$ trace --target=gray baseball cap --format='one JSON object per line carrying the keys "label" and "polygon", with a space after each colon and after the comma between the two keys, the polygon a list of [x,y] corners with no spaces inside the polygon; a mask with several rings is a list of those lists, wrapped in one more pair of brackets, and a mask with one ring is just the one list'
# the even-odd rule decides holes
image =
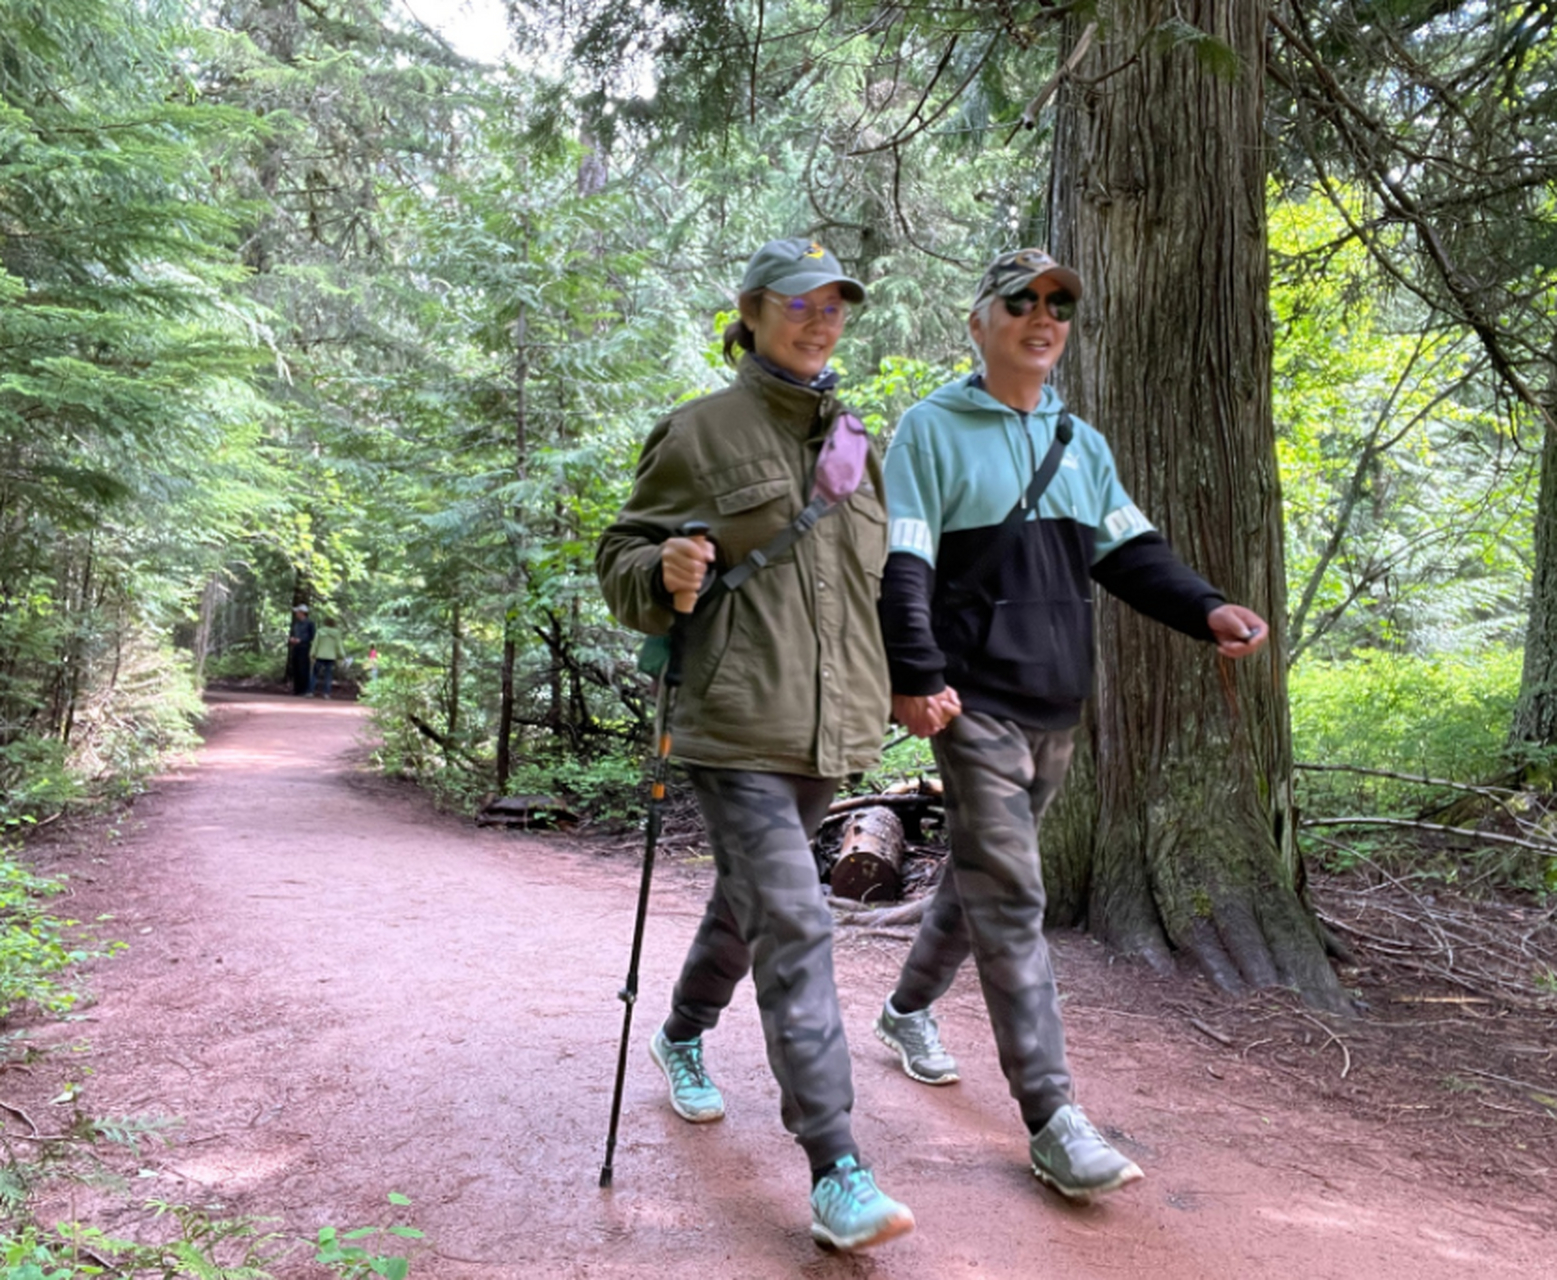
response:
{"label": "gray baseball cap", "polygon": [[750,260],[741,284],[742,294],[766,289],[789,296],[796,296],[836,282],[845,299],[852,303],[862,303],[866,297],[864,285],[844,273],[837,258],[818,242],[801,238],[770,240]]}

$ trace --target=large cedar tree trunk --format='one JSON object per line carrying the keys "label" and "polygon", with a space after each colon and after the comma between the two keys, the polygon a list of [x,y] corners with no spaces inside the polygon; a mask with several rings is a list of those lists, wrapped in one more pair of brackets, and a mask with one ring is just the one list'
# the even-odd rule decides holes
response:
{"label": "large cedar tree trunk", "polygon": [[[1224,988],[1288,985],[1327,1008],[1344,1006],[1318,926],[1304,904],[1296,839],[1284,642],[1285,595],[1280,499],[1272,417],[1262,88],[1267,7],[1263,0],[1136,0],[1107,7],[1113,22],[1081,63],[1059,115],[1051,204],[1053,252],[1081,273],[1087,293],[1058,376],[1069,405],[1110,439],[1126,488],[1182,557],[1228,596],[1268,618],[1276,631],[1264,652],[1238,665],[1102,596],[1098,613],[1098,678],[1091,724],[1092,756],[1078,769],[1068,802],[1045,831],[1054,904],[1081,910],[1090,928],[1111,944],[1166,967],[1173,949],[1190,955]],[[1242,64],[1236,78],[1210,68],[1189,45],[1163,49],[1148,32],[1175,14],[1235,49]]]}
{"label": "large cedar tree trunk", "polygon": [[[1534,561],[1520,693],[1509,738],[1516,757],[1532,749],[1557,747],[1557,433],[1552,424],[1557,421],[1557,348],[1550,358],[1545,403],[1547,423],[1541,458],[1541,472],[1534,531]],[[1551,784],[1551,769],[1526,769],[1528,778]]]}

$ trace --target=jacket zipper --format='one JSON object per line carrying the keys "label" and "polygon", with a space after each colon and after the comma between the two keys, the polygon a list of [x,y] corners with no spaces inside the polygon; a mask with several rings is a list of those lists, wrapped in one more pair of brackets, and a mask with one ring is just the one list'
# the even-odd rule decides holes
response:
{"label": "jacket zipper", "polygon": [[1020,504],[1023,510],[1027,510],[1027,495],[1031,482],[1031,478],[1037,469],[1036,450],[1032,440],[1028,422],[1029,414],[1018,411],[1023,435],[1029,450],[1029,466],[1027,482],[1023,484],[1019,476],[1020,492]]}

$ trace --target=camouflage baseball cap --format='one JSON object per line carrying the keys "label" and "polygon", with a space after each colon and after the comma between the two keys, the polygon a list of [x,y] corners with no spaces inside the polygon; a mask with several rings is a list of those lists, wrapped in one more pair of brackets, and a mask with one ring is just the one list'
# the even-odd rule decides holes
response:
{"label": "camouflage baseball cap", "polygon": [[975,308],[991,296],[1008,297],[1020,292],[1041,276],[1052,276],[1078,300],[1083,296],[1082,281],[1072,269],[1058,264],[1044,249],[1026,248],[1001,253],[991,262],[981,277],[973,304]]}
{"label": "camouflage baseball cap", "polygon": [[750,260],[740,287],[742,293],[766,289],[790,296],[796,296],[832,283],[838,284],[845,299],[853,304],[865,301],[865,290],[862,284],[844,274],[838,259],[818,242],[801,238],[768,241]]}

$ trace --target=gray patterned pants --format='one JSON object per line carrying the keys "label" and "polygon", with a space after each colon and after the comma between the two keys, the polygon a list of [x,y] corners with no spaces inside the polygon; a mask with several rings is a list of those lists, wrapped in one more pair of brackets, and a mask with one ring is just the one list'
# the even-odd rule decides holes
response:
{"label": "gray patterned pants", "polygon": [[859,1155],[851,1133],[852,1074],[835,985],[832,954],[832,918],[823,895],[810,842],[838,788],[838,780],[687,766],[714,854],[718,878],[675,989],[667,1033],[673,1039],[688,1039],[714,1027],[742,977],[752,971],[770,1065],[780,1088],[782,1121],[805,1151],[814,1171],[847,1154]]}
{"label": "gray patterned pants", "polygon": [[1038,827],[1044,812],[1064,780],[1073,752],[1073,730],[1035,731],[987,714],[964,712],[931,740],[945,789],[950,851],[948,864],[906,960],[893,997],[894,1006],[905,1012],[921,1010],[945,993],[970,951],[974,958],[1004,1073],[1029,1129],[1042,1126],[1058,1107],[1071,1101],[1071,1082],[1055,980],[1042,928],[1046,899],[1039,854]]}

